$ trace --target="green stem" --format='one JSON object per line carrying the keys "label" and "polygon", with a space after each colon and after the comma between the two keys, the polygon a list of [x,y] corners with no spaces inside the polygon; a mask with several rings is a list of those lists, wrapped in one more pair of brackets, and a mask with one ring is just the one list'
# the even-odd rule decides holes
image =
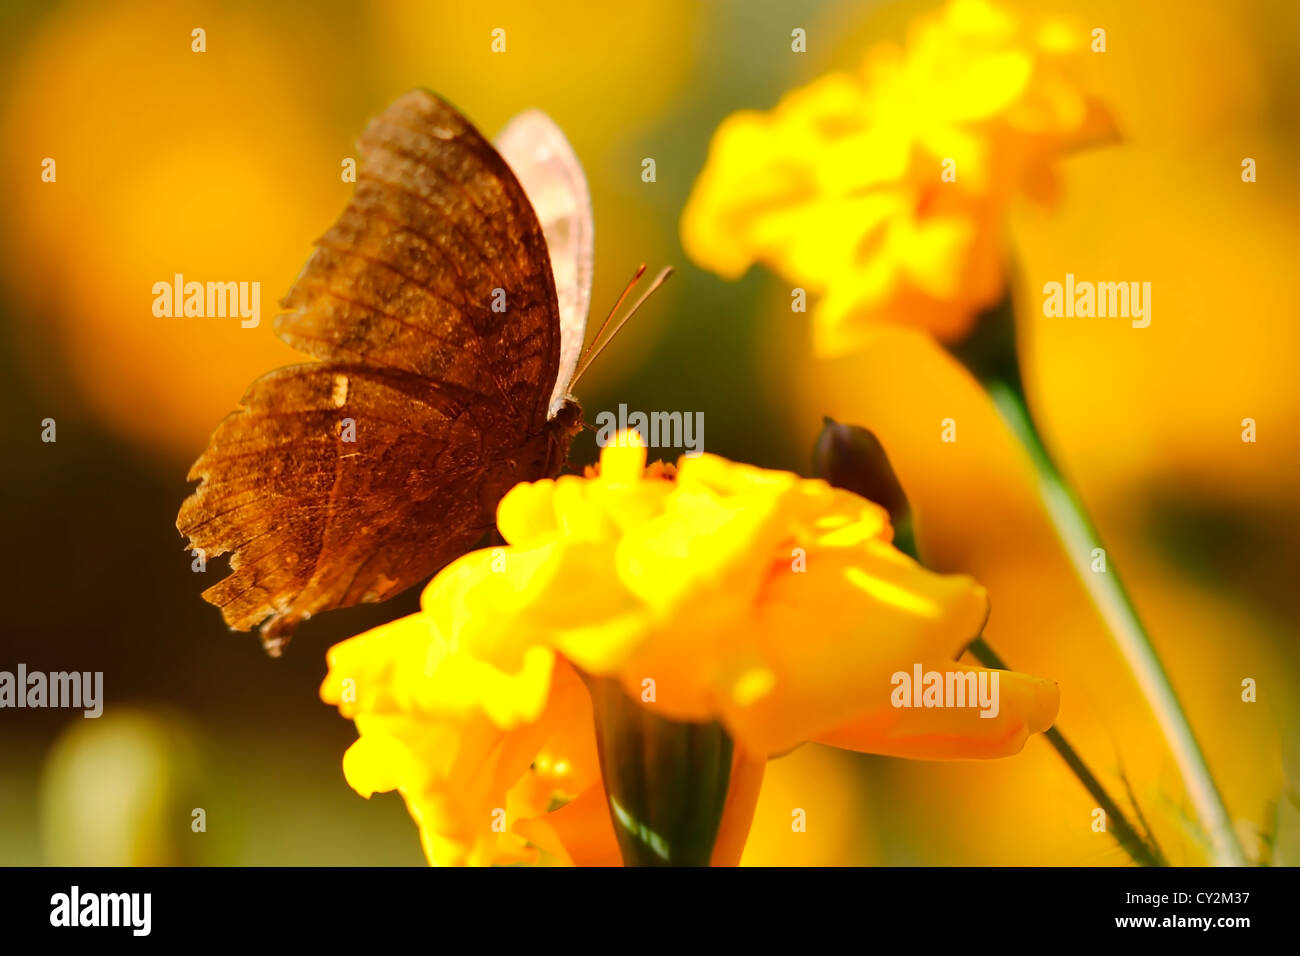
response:
{"label": "green stem", "polygon": [[[1083,786],[1105,812],[1108,824],[1107,832],[1111,833],[1137,864],[1156,867],[1167,866],[1168,862],[1153,837],[1144,837],[1128,820],[1122,809],[1110,795],[1060,730],[1053,726],[1044,732],[1044,736]],[[920,563],[911,516],[910,508],[903,508],[898,514],[894,542],[897,548]],[[966,648],[986,667],[1002,670],[1012,670],[981,634]]]}
{"label": "green stem", "polygon": [[1246,863],[1229,816],[1178,698],[1114,566],[1109,562],[1105,572],[1091,571],[1093,549],[1103,548],[1099,535],[1076,494],[1064,479],[1047,450],[1027,408],[1019,375],[987,379],[984,383],[1000,415],[1025,448],[1035,466],[1041,498],[1076,571],[1106,623],[1155,716],[1178,765],[1188,793],[1210,843],[1212,861],[1216,865],[1240,866]]}
{"label": "green stem", "polygon": [[1034,464],[1041,499],[1073,566],[1110,631],[1155,716],[1179,768],[1184,784],[1210,845],[1211,861],[1216,865],[1245,866],[1246,861],[1226,809],[1168,677],[1111,561],[1104,572],[1091,571],[1092,550],[1103,547],[1099,536],[1079,498],[1062,475],[1046,447],[1028,409],[1016,344],[1014,308],[1009,293],[1002,302],[981,315],[972,334],[949,349],[987,390],[999,414],[1023,446]]}
{"label": "green stem", "polygon": [[[1044,736],[1106,814],[1108,830],[1139,866],[1166,867],[1168,863],[1153,837],[1149,841],[1130,823],[1120,807],[1111,797],[1059,729],[1055,725],[1044,732]],[[983,636],[975,639],[967,649],[986,667],[1010,671],[1010,666],[996,653]]]}

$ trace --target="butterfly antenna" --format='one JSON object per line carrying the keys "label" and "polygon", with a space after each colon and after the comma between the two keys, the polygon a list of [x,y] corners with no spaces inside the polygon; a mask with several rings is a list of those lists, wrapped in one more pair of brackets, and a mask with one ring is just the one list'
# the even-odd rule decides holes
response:
{"label": "butterfly antenna", "polygon": [[[580,378],[618,333],[625,324],[639,309],[644,303],[667,279],[673,272],[672,267],[664,267],[630,309],[619,321],[607,337],[592,349],[588,350],[592,353],[580,362],[570,383],[571,390]],[[638,277],[644,269],[638,271]]]}
{"label": "butterfly antenna", "polygon": [[625,300],[627,296],[643,275],[646,269],[646,264],[642,263],[616,301],[594,337],[590,341],[581,354],[578,365],[582,366],[584,362],[605,331],[614,315]]}

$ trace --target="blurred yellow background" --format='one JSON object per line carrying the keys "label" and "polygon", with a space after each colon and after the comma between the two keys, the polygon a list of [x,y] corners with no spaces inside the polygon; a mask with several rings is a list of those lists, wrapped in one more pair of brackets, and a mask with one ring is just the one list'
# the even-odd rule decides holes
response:
{"label": "blurred yellow background", "polygon": [[[579,389],[589,419],[605,407],[703,410],[708,451],[804,473],[822,414],[874,428],[889,450],[918,515],[922,552],[935,568],[973,573],[992,592],[991,640],[1016,668],[1062,684],[1061,726],[1115,793],[1128,784],[1173,862],[1202,860],[1177,774],[1150,715],[1033,502],[1029,469],[975,384],[919,334],[895,331],[866,355],[830,362],[812,359],[806,316],[790,314],[788,288],[758,268],[734,285],[692,267],[679,248],[678,217],[718,121],[739,108],[770,108],[784,91],[832,70],[854,68],[873,43],[902,40],[908,23],[938,2],[805,2],[451,3],[15,2],[0,13],[0,173],[8,189],[0,234],[0,297],[6,612],[0,630],[0,669],[104,670],[107,711],[99,723],[60,711],[0,711],[0,862],[419,863],[416,832],[395,795],[364,802],[345,785],[338,763],[353,729],[315,697],[329,643],[413,609],[417,593],[310,621],[281,661],[266,660],[252,636],[229,634],[198,594],[223,568],[196,577],[173,526],[188,466],[253,377],[301,358],[273,336],[269,320],[312,248],[351,194],[339,172],[366,120],[403,90],[424,85],[448,97],[488,135],[526,107],[546,109],[568,133],[591,182],[598,238],[593,313],[601,317],[638,263],[672,263],[679,272],[607,351]],[[1291,315],[1300,190],[1286,168],[1300,136],[1300,9],[1286,0],[1188,3],[1007,2],[1108,30],[1108,51],[1084,60],[1086,83],[1112,105],[1125,141],[1066,161],[1059,208],[1017,207],[1008,237],[1028,390],[1049,442],[1088,504],[1153,634],[1249,851],[1300,860],[1300,826],[1285,789],[1300,787],[1297,757],[1300,399],[1292,369],[1300,332]],[[1016,758],[992,763],[922,764],[805,748],[770,764],[745,862],[756,864],[1123,864],[1124,854],[1090,826],[1092,802],[1040,738]],[[1151,328],[1042,318],[1041,285],[1065,274],[1153,282]],[[153,317],[151,285],[173,276],[261,282],[263,322]],[[959,420],[959,442],[938,442],[941,419]],[[1259,442],[1240,442],[1242,418],[1257,419]],[[1259,681],[1259,702],[1240,701],[1242,678]],[[791,809],[808,810],[807,833],[790,832]],[[1244,156],[1258,160],[1258,183],[1241,183]],[[790,52],[792,28],[807,30],[807,54]],[[58,443],[40,442],[43,418],[58,421]],[[191,807],[208,809],[206,832],[191,831]],[[493,28],[506,29],[506,53],[490,52]],[[656,159],[657,182],[641,181],[642,158]],[[191,52],[192,29],[206,30],[206,53]],[[44,158],[56,160],[57,182],[41,182]],[[574,458],[594,459],[590,435]]]}

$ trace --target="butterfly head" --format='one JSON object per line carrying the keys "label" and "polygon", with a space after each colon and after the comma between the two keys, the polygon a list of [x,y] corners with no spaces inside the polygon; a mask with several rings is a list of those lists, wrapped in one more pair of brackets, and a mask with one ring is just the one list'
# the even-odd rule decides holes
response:
{"label": "butterfly head", "polygon": [[583,424],[582,410],[579,404],[572,399],[566,398],[561,404],[552,418],[554,428],[567,434],[572,437],[582,430]]}
{"label": "butterfly head", "polygon": [[573,439],[583,428],[582,410],[579,404],[571,399],[565,399],[548,422],[545,474],[552,477],[559,474],[568,463],[569,450]]}

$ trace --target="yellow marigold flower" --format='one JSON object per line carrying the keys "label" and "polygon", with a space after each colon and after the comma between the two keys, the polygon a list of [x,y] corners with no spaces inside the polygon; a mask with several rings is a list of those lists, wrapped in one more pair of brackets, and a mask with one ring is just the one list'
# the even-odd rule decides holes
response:
{"label": "yellow marigold flower", "polygon": [[[903,670],[979,671],[952,663],[985,622],[988,604],[984,590],[968,577],[931,574],[892,547],[889,519],[882,507],[823,482],[738,464],[710,455],[682,460],[676,470],[645,466],[645,448],[623,441],[604,448],[598,473],[517,485],[498,506],[498,526],[507,546],[471,553],[446,568],[427,586],[419,613],[333,647],[321,697],[355,720],[360,736],[345,758],[347,781],[362,794],[399,788],[420,825],[428,858],[439,863],[481,863],[533,858],[539,846],[565,862],[610,862],[619,859],[595,752],[591,703],[580,675],[617,680],[631,699],[676,722],[721,722],[736,744],[731,783],[713,862],[739,859],[766,757],[812,739],[863,751],[925,758],[994,757],[1014,753],[1055,719],[1059,696],[1054,682],[1000,670],[999,709],[896,707],[892,676]],[[547,814],[556,793],[573,801]]]}
{"label": "yellow marigold flower", "polygon": [[997,302],[1003,291],[1002,223],[1009,199],[1018,190],[1045,202],[1055,194],[1054,162],[1066,149],[1114,136],[1110,115],[1071,80],[1067,63],[1087,37],[1055,21],[1033,31],[985,0],[953,0],[941,11],[914,24],[905,51],[886,44],[870,52],[858,74],[833,74],[788,94],[772,112],[741,111],[722,122],[681,220],[683,246],[695,262],[728,278],[739,278],[756,260],[765,263],[785,279],[821,297],[814,314],[817,347],[822,354],[838,354],[860,346],[883,323],[916,325],[949,342],[964,337],[978,311]]}

